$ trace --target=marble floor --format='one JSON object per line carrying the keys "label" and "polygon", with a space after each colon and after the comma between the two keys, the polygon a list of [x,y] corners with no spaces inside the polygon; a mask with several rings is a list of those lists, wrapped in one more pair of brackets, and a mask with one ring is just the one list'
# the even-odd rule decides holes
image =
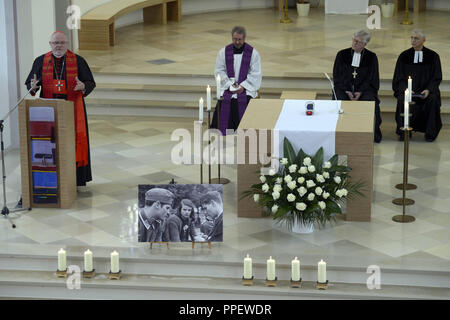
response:
{"label": "marble floor", "polygon": [[[239,260],[248,252],[258,261],[262,262],[270,255],[275,256],[281,262],[287,263],[296,255],[312,264],[320,258],[326,259],[330,265],[355,265],[366,266],[370,263],[393,268],[412,268],[422,270],[450,270],[450,186],[450,127],[446,124],[436,142],[426,143],[421,134],[415,134],[411,140],[409,181],[418,185],[418,190],[408,192],[408,196],[417,201],[415,205],[407,207],[407,213],[416,217],[416,222],[408,224],[399,224],[391,220],[393,216],[401,213],[401,208],[392,204],[392,199],[402,194],[392,186],[402,180],[402,143],[396,140],[393,122],[383,121],[384,140],[375,146],[374,189],[371,222],[349,222],[343,220],[307,235],[294,234],[273,223],[272,218],[252,219],[237,217],[237,205],[236,168],[232,165],[222,166],[222,175],[230,179],[231,183],[224,186],[224,243],[214,243],[211,250],[205,248],[192,250],[189,243],[172,244],[170,251],[162,249],[150,251],[147,244],[137,243],[137,200],[138,184],[150,184],[167,183],[173,178],[179,183],[199,183],[199,166],[176,166],[170,160],[170,151],[177,142],[170,142],[170,136],[173,130],[179,128],[191,129],[192,124],[189,120],[177,118],[90,116],[89,121],[93,175],[93,181],[88,184],[88,192],[79,192],[77,200],[71,209],[44,209],[36,208],[28,212],[11,213],[10,217],[16,222],[17,228],[13,230],[6,219],[0,219],[0,253],[22,254],[55,253],[59,247],[65,247],[70,252],[81,252],[87,248],[107,255],[108,250],[117,249],[126,255],[138,258],[167,257],[183,257],[187,259]],[[17,150],[9,150],[6,155],[7,181],[6,195],[11,208],[19,198],[20,180],[19,154]]]}
{"label": "marble floor", "polygon": [[[273,9],[264,9],[218,12],[183,16],[182,23],[169,23],[165,25],[149,25],[139,24],[123,27],[116,30],[117,45],[106,51],[78,51],[95,71],[119,73],[194,74],[208,75],[213,73],[217,53],[221,47],[231,42],[230,31],[234,25],[244,25],[247,29],[247,41],[260,52],[263,76],[298,76],[298,74],[331,72],[337,51],[350,46],[353,32],[360,29],[366,29],[367,15],[325,15],[323,8],[312,8],[309,17],[298,17],[295,10],[290,10],[289,15],[294,22],[290,24],[280,24],[280,13]],[[381,19],[381,29],[371,31],[373,37],[367,48],[375,52],[379,58],[380,75],[382,79],[391,79],[397,58],[400,52],[410,47],[410,31],[416,28],[424,29],[427,37],[426,46],[437,51],[440,55],[442,66],[450,65],[450,27],[448,23],[449,13],[444,11],[426,11],[417,16],[411,13],[410,17],[415,24],[408,26],[401,25],[402,15]],[[450,69],[443,67],[443,79],[450,79]]]}

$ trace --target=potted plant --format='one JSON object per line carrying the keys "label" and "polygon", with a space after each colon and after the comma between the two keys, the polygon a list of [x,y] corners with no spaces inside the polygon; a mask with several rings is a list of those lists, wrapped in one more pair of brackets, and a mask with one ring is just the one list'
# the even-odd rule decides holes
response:
{"label": "potted plant", "polygon": [[390,18],[393,16],[394,10],[394,3],[391,1],[386,0],[381,4],[381,8],[382,16],[386,18]]}
{"label": "potted plant", "polygon": [[296,2],[298,16],[308,16],[309,14],[310,8],[310,4],[309,0],[297,0]]}
{"label": "potted plant", "polygon": [[326,222],[334,221],[336,215],[342,214],[341,206],[345,199],[351,199],[355,196],[362,196],[361,190],[363,182],[352,183],[350,176],[351,168],[342,164],[338,164],[338,155],[334,156],[324,163],[322,147],[312,156],[306,155],[302,149],[296,154],[289,140],[284,138],[284,158],[280,159],[279,170],[270,169],[269,174],[260,176],[261,183],[252,185],[250,190],[244,192],[243,197],[252,197],[257,204],[265,209],[269,214],[273,214],[273,219],[281,224],[285,224],[289,230],[298,233],[309,233],[313,231],[316,222],[321,226],[325,226]]}

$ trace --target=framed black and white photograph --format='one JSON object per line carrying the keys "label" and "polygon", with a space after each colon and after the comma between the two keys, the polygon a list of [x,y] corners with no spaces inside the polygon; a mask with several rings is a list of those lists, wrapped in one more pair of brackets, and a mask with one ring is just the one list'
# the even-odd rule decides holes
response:
{"label": "framed black and white photograph", "polygon": [[223,186],[220,184],[165,184],[163,185],[139,185],[138,198],[139,209],[138,212],[138,242],[223,242]]}

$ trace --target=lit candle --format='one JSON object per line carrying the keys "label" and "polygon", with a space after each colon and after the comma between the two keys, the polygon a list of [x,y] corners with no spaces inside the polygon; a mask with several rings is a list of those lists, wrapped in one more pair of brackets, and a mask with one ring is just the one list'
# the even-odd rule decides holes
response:
{"label": "lit candle", "polygon": [[326,283],[327,279],[326,274],[326,262],[325,262],[321,259],[320,263],[319,261],[318,264],[318,282],[321,283]]}
{"label": "lit candle", "polygon": [[211,109],[211,89],[209,85],[207,87],[207,97],[206,95],[207,103],[207,111],[210,111]]}
{"label": "lit candle", "polygon": [[246,255],[248,256],[244,258],[244,279],[251,279],[253,275],[252,272],[252,260],[249,255],[249,254]]}
{"label": "lit candle", "polygon": [[118,273],[119,271],[119,253],[115,251],[111,253],[111,272],[114,273]]}
{"label": "lit candle", "polygon": [[409,93],[408,98],[408,102],[411,102],[412,100],[412,80],[411,76],[409,76],[408,81],[408,87]]}
{"label": "lit candle", "polygon": [[404,106],[404,126],[405,130],[408,128],[409,124],[409,103],[405,101]]}
{"label": "lit candle", "polygon": [[66,251],[62,248],[58,251],[58,271],[66,271],[67,269],[66,255]]}
{"label": "lit candle", "polygon": [[216,80],[216,90],[217,100],[220,100],[221,86],[221,79],[220,74],[218,74]]}
{"label": "lit candle", "polygon": [[296,256],[295,259],[291,261],[292,269],[291,280],[294,281],[299,281],[300,279],[300,262]]}
{"label": "lit candle", "polygon": [[85,272],[89,272],[93,271],[93,256],[92,251],[90,251],[89,249],[84,252],[84,270]]}
{"label": "lit candle", "polygon": [[271,255],[270,257],[267,261],[267,280],[268,280],[272,281],[275,280],[275,260],[271,258],[273,257]]}
{"label": "lit candle", "polygon": [[199,121],[203,121],[203,98],[200,98],[199,101]]}
{"label": "lit candle", "polygon": [[404,98],[404,102],[409,102],[409,93],[410,93],[409,89],[406,89],[405,91]]}

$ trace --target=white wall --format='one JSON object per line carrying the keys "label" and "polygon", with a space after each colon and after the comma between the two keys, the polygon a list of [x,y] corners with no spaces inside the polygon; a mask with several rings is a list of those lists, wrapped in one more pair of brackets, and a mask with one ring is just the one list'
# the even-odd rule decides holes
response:
{"label": "white wall", "polygon": [[51,34],[55,31],[55,16],[54,12],[55,8],[54,3],[55,0],[20,0],[16,1],[18,41],[20,76],[20,92],[22,97],[27,92],[26,88],[23,84],[31,69],[34,59],[50,50],[49,42]]}
{"label": "white wall", "polygon": [[[5,118],[11,108],[14,107],[18,100],[17,83],[17,70],[16,47],[14,25],[14,4],[12,0],[0,0],[0,87],[0,119]],[[12,147],[17,148],[19,144],[18,133],[18,118],[16,109],[5,121],[3,134],[4,134],[5,149]]]}

